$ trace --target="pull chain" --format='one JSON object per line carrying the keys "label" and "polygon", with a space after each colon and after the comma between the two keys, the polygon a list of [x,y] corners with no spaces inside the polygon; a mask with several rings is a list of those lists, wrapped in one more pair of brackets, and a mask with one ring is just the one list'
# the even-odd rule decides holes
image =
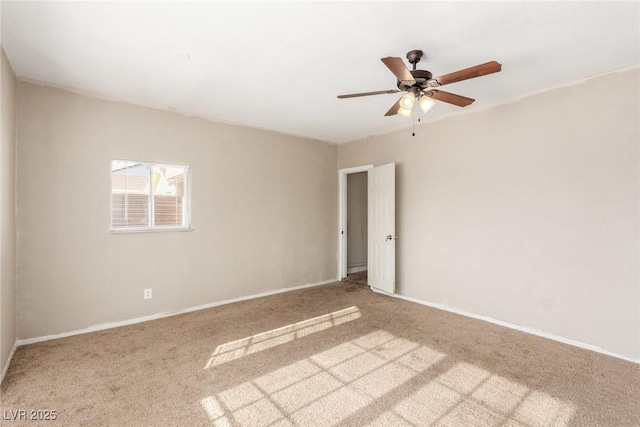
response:
{"label": "pull chain", "polygon": [[[415,136],[415,117],[412,117],[412,136],[416,137]],[[418,112],[418,116],[417,120],[419,124],[421,120],[421,119]]]}

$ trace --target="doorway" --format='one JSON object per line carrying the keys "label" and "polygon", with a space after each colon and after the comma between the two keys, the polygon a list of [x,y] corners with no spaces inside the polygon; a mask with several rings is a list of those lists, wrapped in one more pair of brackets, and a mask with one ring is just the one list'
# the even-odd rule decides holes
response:
{"label": "doorway", "polygon": [[[339,211],[338,266],[338,281],[349,277],[349,273],[363,275],[356,270],[366,270],[366,276],[357,278],[357,284],[365,286],[377,292],[388,294],[394,294],[396,289],[395,272],[396,235],[395,228],[395,162],[375,167],[369,165],[339,170]],[[364,235],[363,230],[353,224],[354,220],[349,218],[349,175],[355,174],[366,172],[367,178],[365,206],[367,207],[365,221],[367,225],[366,238],[366,264],[362,264],[360,256],[349,259],[349,239],[351,226],[351,236],[357,239]],[[358,200],[352,200],[352,204],[357,204]],[[360,201],[364,198],[360,196]]]}
{"label": "doorway", "polygon": [[339,251],[338,280],[346,279],[355,283],[367,285],[368,253],[368,205],[367,201],[368,193],[368,179],[367,172],[374,165],[367,165],[358,167],[339,170],[339,209],[340,215],[339,234]]}
{"label": "doorway", "polygon": [[353,282],[367,285],[368,249],[368,206],[367,202],[368,184],[368,177],[367,172],[360,172],[347,175],[347,225],[346,229],[347,251],[347,280]]}

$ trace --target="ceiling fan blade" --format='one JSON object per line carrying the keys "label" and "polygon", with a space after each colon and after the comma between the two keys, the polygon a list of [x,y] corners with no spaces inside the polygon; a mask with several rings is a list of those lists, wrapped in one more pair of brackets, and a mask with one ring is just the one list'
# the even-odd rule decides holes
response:
{"label": "ceiling fan blade", "polygon": [[494,73],[501,71],[501,64],[495,61],[491,61],[486,63],[451,73],[435,78],[439,85],[444,85],[464,80],[482,76]]}
{"label": "ceiling fan blade", "polygon": [[397,57],[386,57],[380,59],[398,79],[398,80],[405,84],[410,86],[416,83],[415,79],[413,77],[401,58]]}
{"label": "ceiling fan blade", "polygon": [[462,107],[472,104],[476,100],[455,94],[443,91],[437,90],[428,90],[428,95],[437,100],[445,102]]}
{"label": "ceiling fan blade", "polygon": [[400,108],[400,98],[385,114],[385,116],[392,116],[398,114],[398,112]]}
{"label": "ceiling fan blade", "polygon": [[395,89],[393,90],[387,90],[377,91],[362,93],[357,93],[341,95],[338,95],[337,98],[341,99],[357,97],[384,94],[390,94],[400,92],[400,90]]}

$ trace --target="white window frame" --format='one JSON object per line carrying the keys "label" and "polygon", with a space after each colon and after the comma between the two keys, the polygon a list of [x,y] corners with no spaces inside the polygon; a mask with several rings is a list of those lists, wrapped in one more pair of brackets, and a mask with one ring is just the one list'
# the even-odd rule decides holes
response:
{"label": "white window frame", "polygon": [[[152,162],[114,158],[109,163],[109,180],[110,184],[109,193],[109,204],[110,212],[109,216],[110,220],[109,226],[110,232],[115,234],[126,233],[153,232],[176,231],[193,231],[191,224],[191,165],[176,163]],[[148,166],[149,168],[149,181],[150,185],[149,192],[149,226],[139,227],[130,226],[113,228],[113,193],[112,170],[114,161],[130,162]],[[185,185],[184,194],[185,200],[183,203],[183,225],[175,226],[154,226],[154,204],[152,191],[153,191],[152,185],[153,179],[152,175],[154,166],[165,167],[180,167],[185,168]]]}

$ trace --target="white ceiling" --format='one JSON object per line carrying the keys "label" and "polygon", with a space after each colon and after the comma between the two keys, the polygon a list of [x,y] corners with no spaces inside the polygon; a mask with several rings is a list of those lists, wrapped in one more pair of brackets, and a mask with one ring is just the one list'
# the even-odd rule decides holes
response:
{"label": "white ceiling", "polygon": [[343,142],[411,126],[411,118],[383,116],[400,94],[338,100],[338,94],[395,88],[395,78],[379,59],[386,56],[402,56],[412,49],[423,49],[426,56],[417,68],[430,70],[436,76],[492,60],[503,63],[503,72],[445,86],[445,90],[477,99],[476,103],[464,109],[440,102],[422,121],[430,121],[461,112],[470,112],[606,72],[637,66],[640,62],[640,3],[636,2],[348,2],[215,2],[211,3],[181,2],[3,2],[1,38],[8,56],[19,77],[85,91],[113,99],[192,114],[219,121],[246,125],[335,142]]}

